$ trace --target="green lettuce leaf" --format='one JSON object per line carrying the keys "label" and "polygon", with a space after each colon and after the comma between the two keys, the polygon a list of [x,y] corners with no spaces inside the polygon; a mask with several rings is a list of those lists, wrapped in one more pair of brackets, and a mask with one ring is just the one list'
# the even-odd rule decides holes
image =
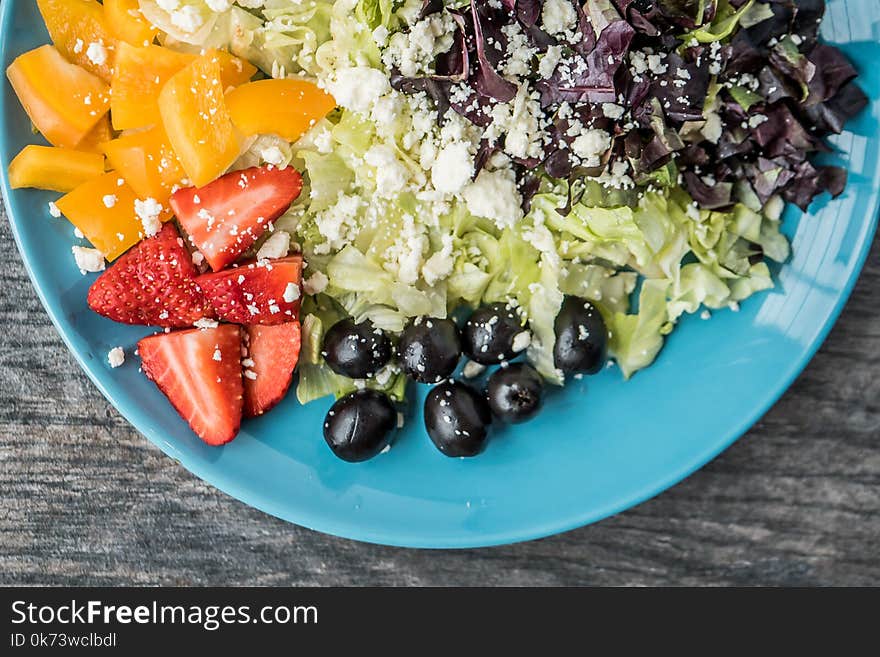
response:
{"label": "green lettuce leaf", "polygon": [[653,362],[663,345],[663,331],[669,319],[667,308],[667,292],[670,282],[663,280],[645,280],[639,296],[639,312],[635,314],[614,313],[608,322],[610,337],[610,350],[625,378],[631,377],[633,373]]}

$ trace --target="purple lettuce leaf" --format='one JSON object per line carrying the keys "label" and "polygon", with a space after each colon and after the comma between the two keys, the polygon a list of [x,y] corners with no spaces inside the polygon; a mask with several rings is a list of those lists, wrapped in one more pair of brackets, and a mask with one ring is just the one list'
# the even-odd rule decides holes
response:
{"label": "purple lettuce leaf", "polygon": [[[493,50],[499,54],[494,63],[489,58],[491,44],[506,44],[506,40],[502,41],[501,24],[491,16],[486,17],[477,7],[476,0],[471,0],[471,17],[474,29],[474,38],[477,57],[476,74],[474,78],[474,84],[478,92],[484,96],[488,96],[500,102],[509,102],[515,97],[517,90],[516,85],[502,77],[494,68],[504,50]],[[491,42],[487,41],[486,32],[490,32]]]}
{"label": "purple lettuce leaf", "polygon": [[575,53],[562,65],[557,68],[549,79],[541,80],[535,85],[541,94],[542,103],[544,107],[563,102],[575,103],[590,102],[594,103],[615,102],[617,97],[614,79],[616,72],[624,60],[635,32],[627,22],[620,20],[607,26],[600,35],[593,50],[586,56]]}
{"label": "purple lettuce leaf", "polygon": [[718,209],[727,207],[732,204],[732,198],[733,184],[729,182],[715,182],[712,184],[708,184],[701,179],[697,174],[692,171],[686,171],[683,175],[684,186],[692,197],[702,208],[709,209]]}
{"label": "purple lettuce leaf", "polygon": [[841,88],[846,85],[856,77],[857,71],[837,48],[819,43],[811,50],[807,58],[813,66],[815,73],[808,82],[808,96],[805,102],[807,106],[826,101],[837,95]]}

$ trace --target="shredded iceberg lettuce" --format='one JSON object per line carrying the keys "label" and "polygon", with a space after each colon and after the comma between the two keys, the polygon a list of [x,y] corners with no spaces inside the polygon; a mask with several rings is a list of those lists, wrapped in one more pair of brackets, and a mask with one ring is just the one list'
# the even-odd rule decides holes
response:
{"label": "shredded iceberg lettuce", "polygon": [[[737,203],[725,211],[699,209],[680,185],[675,162],[655,170],[640,188],[606,186],[597,179],[582,181],[576,195],[564,183],[544,176],[525,214],[515,198],[486,204],[461,192],[466,185],[491,179],[503,190],[505,157],[488,159],[478,179],[473,176],[480,135],[469,121],[452,112],[441,127],[426,95],[404,94],[392,89],[388,71],[408,42],[390,39],[399,28],[418,24],[423,0],[311,0],[305,3],[269,0],[139,0],[144,15],[163,31],[165,43],[183,51],[219,46],[249,60],[270,77],[300,75],[314,79],[336,96],[339,107],[293,145],[272,134],[254,137],[234,168],[261,164],[292,165],[304,172],[304,192],[275,226],[292,234],[307,260],[306,278],[319,273],[327,277],[326,290],[303,301],[303,348],[296,394],[302,403],[368,386],[402,399],[406,377],[391,368],[365,383],[338,376],[326,367],[320,353],[323,331],[344,316],[369,320],[386,331],[399,333],[410,318],[422,315],[446,317],[457,308],[502,300],[520,309],[531,330],[528,357],[547,380],[562,384],[562,374],[553,366],[554,322],[566,294],[587,298],[599,308],[610,330],[610,350],[625,378],[652,363],[667,336],[685,315],[728,307],[774,284],[764,258],[784,263],[791,248],[779,229],[781,200],[773,197],[764,208],[750,188],[739,191]],[[737,9],[723,0],[711,23],[697,26],[688,36],[702,43],[726,39],[740,22],[753,25],[768,18],[766,6],[749,0]],[[427,25],[422,55],[432,59],[452,35]],[[754,100],[747,89],[730,89],[733,99],[747,109]],[[715,110],[718,89],[715,82],[706,97],[707,114]]]}

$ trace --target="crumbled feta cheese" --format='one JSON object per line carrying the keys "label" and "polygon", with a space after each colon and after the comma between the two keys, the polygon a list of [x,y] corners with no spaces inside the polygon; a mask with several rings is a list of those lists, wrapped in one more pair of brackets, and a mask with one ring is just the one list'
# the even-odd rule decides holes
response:
{"label": "crumbled feta cheese", "polygon": [[647,64],[647,68],[654,73],[660,75],[665,73],[668,69],[668,65],[662,61],[666,54],[651,54],[646,57]]}
{"label": "crumbled feta cheese", "polygon": [[279,146],[271,146],[260,151],[261,159],[268,164],[280,167],[285,163],[285,157]]}
{"label": "crumbled feta cheese", "polygon": [[84,42],[81,38],[77,38],[74,45],[73,50],[74,54],[78,54],[82,52],[85,46]]}
{"label": "crumbled feta cheese", "polygon": [[208,8],[215,12],[220,13],[228,11],[231,8],[232,4],[231,0],[205,0],[206,5],[207,4]]}
{"label": "crumbled feta cheese", "polygon": [[318,245],[314,248],[316,253],[323,254],[342,248],[356,237],[358,230],[358,218],[363,202],[357,195],[350,195],[340,194],[336,203],[330,207],[316,214],[314,220],[319,232],[328,242]]}
{"label": "crumbled feta cheese", "polygon": [[398,158],[393,148],[382,144],[378,144],[371,147],[364,155],[364,161],[375,169],[377,193],[381,196],[387,198],[395,197],[406,185],[410,177],[410,171]]}
{"label": "crumbled feta cheese", "polygon": [[474,170],[474,161],[467,144],[462,142],[452,142],[439,151],[431,167],[431,180],[435,189],[442,192],[452,194],[458,193],[472,178]]}
{"label": "crumbled feta cheese", "polygon": [[213,354],[213,360],[219,362],[223,361],[222,360],[222,353],[219,348],[215,348],[215,350]]}
{"label": "crumbled feta cheese", "polygon": [[416,23],[406,32],[398,32],[392,35],[382,53],[383,63],[390,69],[398,69],[405,77],[413,77],[426,72],[439,54],[448,51],[452,44],[455,27],[454,20],[450,14],[443,12],[424,17]]}
{"label": "crumbled feta cheese", "polygon": [[105,207],[109,209],[114,207],[118,200],[118,196],[110,194],[103,196],[102,201]]}
{"label": "crumbled feta cheese", "polygon": [[529,44],[529,39],[518,23],[513,23],[503,27],[501,31],[507,39],[506,57],[502,64],[501,71],[503,75],[508,77],[525,76],[531,73],[532,61],[537,53]]}
{"label": "crumbled feta cheese", "polygon": [[583,160],[586,166],[597,166],[600,162],[601,157],[610,147],[611,143],[610,134],[600,129],[587,129],[582,132],[574,141],[571,148],[574,153]]}
{"label": "crumbled feta cheese", "polygon": [[647,72],[648,68],[646,55],[640,51],[634,50],[629,52],[630,64],[631,72],[635,78]]}
{"label": "crumbled feta cheese", "polygon": [[78,239],[84,239],[85,235],[84,234],[78,227],[74,227],[74,236]]}
{"label": "crumbled feta cheese", "polygon": [[172,25],[187,33],[191,34],[195,32],[204,24],[204,20],[198,8],[192,5],[184,5],[183,7],[171,12],[170,16]]}
{"label": "crumbled feta cheese", "polygon": [[124,364],[125,358],[125,354],[122,348],[117,346],[109,350],[107,358],[110,366],[115,369],[119,367]]}
{"label": "crumbled feta cheese", "polygon": [[451,275],[454,266],[455,260],[453,256],[453,236],[450,234],[443,234],[441,238],[442,245],[440,250],[431,255],[426,261],[422,268],[422,276],[427,284],[432,286],[439,281],[445,279]]}
{"label": "crumbled feta cheese", "polygon": [[48,202],[48,211],[51,217],[55,218],[59,218],[63,215],[55,202]]}
{"label": "crumbled feta cheese", "polygon": [[528,331],[522,331],[514,336],[512,343],[512,348],[514,352],[518,353],[528,348],[532,340],[531,333]]}
{"label": "crumbled feta cheese", "polygon": [[403,284],[412,285],[418,280],[423,261],[423,256],[429,245],[426,229],[424,225],[416,222],[413,216],[408,213],[403,216],[403,225],[398,236],[384,254],[385,259],[384,268],[395,275]]}
{"label": "crumbled feta cheese", "polygon": [[602,110],[605,117],[609,118],[614,120],[619,119],[623,116],[625,110],[623,106],[613,103],[602,103]]}
{"label": "crumbled feta cheese", "polygon": [[283,258],[288,254],[290,243],[290,234],[285,231],[277,230],[265,241],[256,254],[258,260]]}
{"label": "crumbled feta cheese", "polygon": [[326,288],[330,280],[321,272],[316,272],[307,279],[303,281],[303,291],[309,295],[316,295],[322,293]]}
{"label": "crumbled feta cheese", "polygon": [[211,329],[216,328],[220,325],[218,321],[207,318],[200,318],[193,323],[194,328],[207,329]]}
{"label": "crumbled feta cheese", "polygon": [[380,25],[372,32],[372,36],[374,41],[379,47],[383,47],[387,44],[389,35],[388,29],[384,26]]}
{"label": "crumbled feta cheese", "polygon": [[326,154],[331,152],[333,145],[331,132],[325,128],[314,138],[314,144],[319,153]]}
{"label": "crumbled feta cheese", "polygon": [[339,70],[327,85],[329,91],[333,95],[339,106],[358,112],[369,112],[376,100],[391,90],[390,84],[387,76],[384,72],[367,66],[357,66]]}
{"label": "crumbled feta cheese", "polygon": [[476,180],[465,187],[462,194],[469,212],[476,216],[492,219],[499,228],[509,227],[520,221],[524,215],[522,208],[522,198],[517,188],[513,172],[508,169],[491,172],[484,170],[480,173]]}
{"label": "crumbled feta cheese", "polygon": [[392,364],[387,364],[380,369],[376,372],[374,378],[377,384],[381,386],[385,386],[391,379],[391,378],[395,373],[395,368]]}
{"label": "crumbled feta cheese", "polygon": [[77,266],[82,274],[89,272],[98,272],[105,270],[105,259],[102,253],[96,249],[77,246],[73,246],[72,251]]}
{"label": "crumbled feta cheese", "polygon": [[287,303],[292,303],[299,299],[301,295],[300,288],[296,283],[290,282],[285,288],[282,299]]}
{"label": "crumbled feta cheese", "polygon": [[481,375],[486,370],[486,366],[476,362],[468,360],[462,371],[463,376],[468,379],[472,379]]}
{"label": "crumbled feta cheese", "polygon": [[180,4],[180,0],[156,0],[158,6],[164,11],[170,13],[174,11],[179,8]]}
{"label": "crumbled feta cheese", "polygon": [[106,49],[102,42],[90,42],[86,51],[87,58],[94,64],[98,66],[102,66],[107,62],[108,54]]}
{"label": "crumbled feta cheese", "polygon": [[546,0],[543,7],[541,16],[543,25],[545,31],[552,35],[562,34],[576,26],[577,20],[577,16],[571,0]]}
{"label": "crumbled feta cheese", "polygon": [[136,199],[134,203],[136,216],[140,219],[146,236],[151,237],[158,233],[161,228],[161,224],[159,217],[164,208],[154,198],[148,198],[144,200]]}
{"label": "crumbled feta cheese", "polygon": [[546,52],[539,62],[538,71],[540,77],[545,79],[551,77],[562,59],[562,46],[555,45],[548,47]]}

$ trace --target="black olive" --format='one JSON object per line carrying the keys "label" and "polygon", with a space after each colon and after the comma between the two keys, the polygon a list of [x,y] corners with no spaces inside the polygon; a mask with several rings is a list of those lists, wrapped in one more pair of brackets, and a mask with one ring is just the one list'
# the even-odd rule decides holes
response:
{"label": "black olive", "polygon": [[490,377],[487,387],[487,396],[489,405],[494,415],[504,421],[512,423],[523,422],[533,417],[540,409],[543,399],[543,381],[539,373],[530,365],[526,363],[514,363],[508,366],[500,368]]}
{"label": "black olive", "polygon": [[370,390],[360,390],[340,398],[332,407],[325,418],[323,433],[325,440],[336,456],[348,462],[360,462],[372,458],[381,452],[390,442],[391,435],[397,425],[397,413],[390,399],[382,393]]}
{"label": "black olive", "polygon": [[383,331],[374,327],[372,323],[367,321],[356,324],[351,319],[344,319],[333,325],[326,333],[324,337],[322,354],[331,370],[338,374],[355,379],[364,379],[372,376],[388,362],[391,356],[391,343]]}
{"label": "black olive", "polygon": [[653,0],[633,0],[632,6],[641,13],[645,14],[651,11],[654,4]]}
{"label": "black olive", "polygon": [[488,436],[488,428],[491,423],[491,413],[487,402],[483,396],[466,384],[455,381],[447,381],[432,389],[425,402],[424,413],[426,429],[434,445],[444,454],[451,457],[474,456],[482,452],[486,447]]}
{"label": "black olive", "polygon": [[495,303],[477,309],[466,322],[462,332],[462,343],[464,352],[473,360],[484,365],[493,364],[512,359],[528,346],[530,337],[515,309],[503,303]]}
{"label": "black olive", "polygon": [[405,327],[398,344],[397,353],[403,371],[414,380],[423,383],[435,383],[449,377],[456,369],[461,353],[461,346],[458,328],[451,319],[417,318]]}
{"label": "black olive", "polygon": [[554,348],[554,365],[565,373],[574,373],[595,374],[603,368],[607,355],[608,332],[600,312],[587,300],[572,296],[566,296],[561,309],[555,320],[554,326],[556,341]]}

